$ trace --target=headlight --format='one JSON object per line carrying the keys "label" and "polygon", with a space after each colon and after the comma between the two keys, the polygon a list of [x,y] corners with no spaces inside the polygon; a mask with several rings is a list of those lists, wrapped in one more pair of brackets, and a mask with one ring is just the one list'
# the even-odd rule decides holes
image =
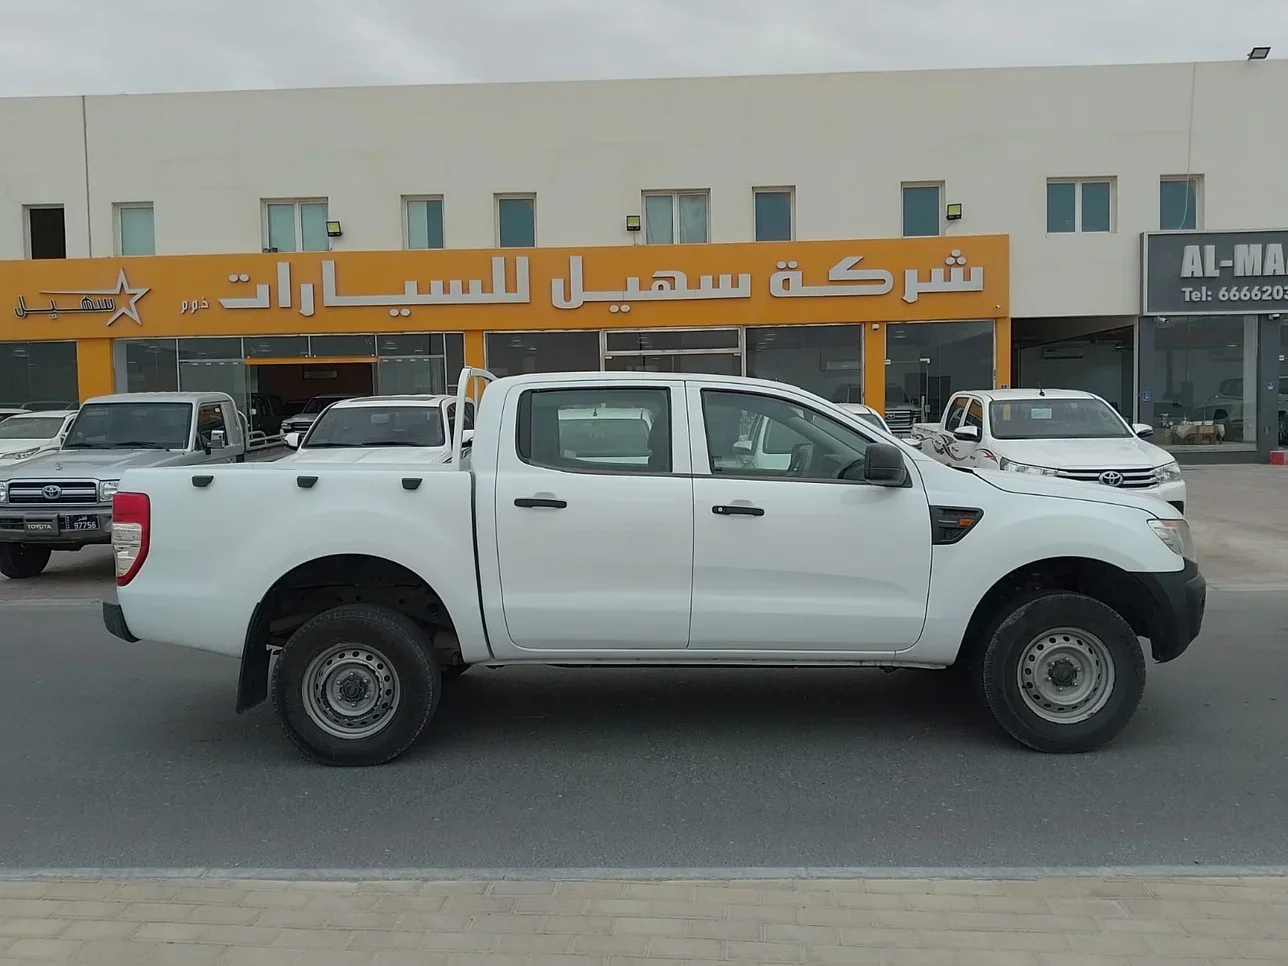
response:
{"label": "headlight", "polygon": [[1043,467],[1020,463],[1000,456],[998,461],[1000,470],[1013,472],[1035,474],[1047,476],[1057,476],[1057,470],[1052,468]]}
{"label": "headlight", "polygon": [[1154,471],[1156,480],[1160,483],[1167,483],[1180,481],[1182,477],[1178,463],[1175,460],[1158,467]]}
{"label": "headlight", "polygon": [[1195,549],[1191,530],[1186,520],[1177,518],[1175,519],[1151,519],[1149,523],[1150,527],[1164,544],[1175,553],[1187,560],[1196,561]]}
{"label": "headlight", "polygon": [[7,502],[7,483],[0,480],[0,503]]}
{"label": "headlight", "polygon": [[119,481],[101,481],[99,484],[99,502],[108,502],[113,498],[119,487]]}
{"label": "headlight", "polygon": [[35,455],[40,452],[41,447],[36,447],[30,449],[18,452],[13,452],[0,455],[0,459],[13,460],[15,461],[25,459]]}

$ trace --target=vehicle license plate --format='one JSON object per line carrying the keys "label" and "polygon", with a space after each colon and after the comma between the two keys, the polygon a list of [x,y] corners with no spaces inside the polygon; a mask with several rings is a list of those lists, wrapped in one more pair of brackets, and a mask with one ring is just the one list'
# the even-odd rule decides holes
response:
{"label": "vehicle license plate", "polygon": [[90,531],[99,529],[98,517],[95,515],[73,515],[65,518],[65,529],[72,531]]}

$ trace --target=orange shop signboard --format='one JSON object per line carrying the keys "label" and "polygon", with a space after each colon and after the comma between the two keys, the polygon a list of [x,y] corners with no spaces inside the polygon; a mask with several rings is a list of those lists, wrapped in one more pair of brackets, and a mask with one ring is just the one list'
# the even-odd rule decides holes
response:
{"label": "orange shop signboard", "polygon": [[0,263],[0,296],[12,307],[0,326],[3,340],[281,334],[310,332],[455,331],[728,325],[998,318],[1009,314],[1009,249],[1006,235],[861,241],[644,246],[564,249],[389,251],[148,257]]}

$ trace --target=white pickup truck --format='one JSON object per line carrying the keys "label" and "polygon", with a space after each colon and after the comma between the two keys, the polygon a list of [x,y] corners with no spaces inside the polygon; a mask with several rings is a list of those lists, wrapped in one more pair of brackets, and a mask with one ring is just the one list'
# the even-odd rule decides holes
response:
{"label": "white pickup truck", "polygon": [[1162,499],[1184,513],[1186,488],[1176,459],[1164,449],[1147,441],[1154,431],[1148,424],[1129,424],[1106,400],[1089,392],[1072,390],[1013,389],[960,392],[951,398],[938,423],[914,423],[912,432],[922,451],[948,465],[1054,477],[1126,489]]}
{"label": "white pickup truck", "polygon": [[[113,523],[118,602],[102,605],[107,629],[126,642],[142,639],[221,653],[239,659],[238,712],[270,698],[289,739],[310,758],[334,765],[370,765],[396,758],[418,738],[434,714],[444,680],[475,665],[852,666],[940,669],[956,665],[1010,736],[1041,752],[1079,752],[1101,746],[1125,727],[1141,699],[1146,674],[1142,637],[1156,662],[1184,653],[1201,628],[1206,594],[1186,521],[1159,500],[1110,488],[1009,473],[951,470],[820,397],[780,383],[710,375],[592,372],[495,377],[466,368],[459,381],[458,412],[470,387],[485,383],[469,448],[457,422],[450,463],[402,465],[269,463],[128,472],[116,494]],[[743,449],[766,420],[789,449],[782,466],[749,466]],[[245,506],[273,506],[252,528],[207,528],[194,543],[192,520],[237,519]],[[588,433],[586,413],[617,413]]]}

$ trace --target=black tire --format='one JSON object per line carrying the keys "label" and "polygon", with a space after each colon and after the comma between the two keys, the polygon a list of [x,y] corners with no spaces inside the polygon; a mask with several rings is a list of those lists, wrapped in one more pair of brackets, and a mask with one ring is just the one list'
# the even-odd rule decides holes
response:
{"label": "black tire", "polygon": [[[275,663],[270,686],[271,704],[288,738],[304,755],[320,763],[339,766],[367,766],[385,763],[399,756],[419,738],[436,710],[441,692],[441,674],[430,647],[429,635],[413,621],[393,609],[365,604],[340,606],[311,618],[290,637]],[[306,702],[302,687],[313,662],[342,645],[353,645],[325,663],[322,670],[334,660],[344,661],[354,672],[349,675],[365,701],[372,681],[394,696],[392,708],[373,733],[348,737],[325,730],[313,717],[326,703],[321,696]],[[380,719],[379,704],[383,698],[378,693],[369,717]]]}
{"label": "black tire", "polygon": [[441,676],[443,680],[449,680],[459,677],[468,671],[473,666],[469,664],[455,664],[445,666],[440,668]]}
{"label": "black tire", "polygon": [[[1054,592],[1021,599],[995,623],[977,660],[970,662],[986,703],[997,723],[1016,740],[1034,750],[1050,753],[1083,753],[1103,746],[1124,730],[1142,699],[1145,681],[1145,659],[1136,634],[1119,614],[1101,602],[1077,593]],[[1051,721],[1032,706],[1042,696],[1028,685],[1020,687],[1018,668],[1031,645],[1030,659],[1040,666],[1042,650],[1049,647],[1087,661],[1085,673],[1106,674],[1098,652],[1112,665],[1113,679],[1082,702],[1069,705],[1069,721]],[[1061,632],[1062,628],[1087,634],[1086,639]],[[1075,718],[1098,704],[1098,709],[1080,721]],[[1076,665],[1071,663],[1061,670],[1053,666],[1046,677],[1068,668]],[[1046,705],[1048,715],[1058,710],[1055,705]]]}
{"label": "black tire", "polygon": [[47,547],[29,544],[0,544],[0,573],[11,579],[25,579],[37,576],[44,571],[51,557],[51,550]]}

